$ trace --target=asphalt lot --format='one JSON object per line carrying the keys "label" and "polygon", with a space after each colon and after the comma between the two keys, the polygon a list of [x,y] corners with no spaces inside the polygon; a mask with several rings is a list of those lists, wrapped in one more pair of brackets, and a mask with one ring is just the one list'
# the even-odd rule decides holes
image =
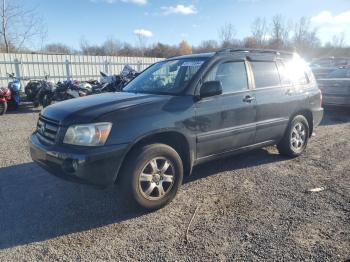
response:
{"label": "asphalt lot", "polygon": [[[28,152],[27,141],[36,124],[39,111],[27,106],[16,112],[12,112],[0,117],[1,148],[0,157],[0,261],[76,260],[81,261],[126,260],[198,261],[209,260],[297,260],[344,261],[350,258],[350,111],[340,110],[328,111],[304,155],[293,160],[280,156],[274,147],[267,148],[205,164],[195,168],[193,175],[186,180],[176,199],[165,208],[152,213],[131,209],[118,192],[118,187],[101,190],[60,180],[50,175],[32,162]],[[192,216],[197,208],[196,215],[193,219],[188,233],[189,242],[185,242],[185,233]],[[319,192],[309,192],[310,188],[326,188]]]}

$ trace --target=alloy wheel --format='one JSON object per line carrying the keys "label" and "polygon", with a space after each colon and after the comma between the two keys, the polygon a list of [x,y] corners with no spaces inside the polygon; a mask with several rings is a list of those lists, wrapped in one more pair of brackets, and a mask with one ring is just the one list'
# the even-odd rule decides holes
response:
{"label": "alloy wheel", "polygon": [[306,128],[304,124],[300,122],[297,122],[294,126],[292,130],[290,143],[291,143],[292,148],[297,151],[299,151],[302,149],[306,142]]}
{"label": "alloy wheel", "polygon": [[161,199],[168,194],[173,186],[175,178],[175,170],[174,166],[168,158],[162,157],[156,157],[147,163],[142,170],[139,176],[139,189],[143,197],[149,200],[157,200]]}

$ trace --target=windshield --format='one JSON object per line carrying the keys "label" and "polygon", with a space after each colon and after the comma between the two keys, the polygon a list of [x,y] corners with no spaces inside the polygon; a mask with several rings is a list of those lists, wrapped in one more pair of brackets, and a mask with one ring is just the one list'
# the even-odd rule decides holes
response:
{"label": "windshield", "polygon": [[186,58],[182,59],[163,61],[155,64],[147,69],[140,75],[128,84],[123,90],[125,92],[146,93],[161,94],[178,94],[185,89],[187,85],[199,69],[204,62],[205,58]]}

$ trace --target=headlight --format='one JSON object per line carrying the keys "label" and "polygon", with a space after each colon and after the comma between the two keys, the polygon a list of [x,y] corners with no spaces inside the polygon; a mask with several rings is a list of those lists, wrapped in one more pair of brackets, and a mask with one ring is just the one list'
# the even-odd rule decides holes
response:
{"label": "headlight", "polygon": [[74,125],[70,126],[67,131],[64,138],[63,143],[67,144],[87,146],[100,146],[104,145],[109,135],[110,131],[112,127],[112,123],[105,122],[107,123],[98,123],[90,124]]}

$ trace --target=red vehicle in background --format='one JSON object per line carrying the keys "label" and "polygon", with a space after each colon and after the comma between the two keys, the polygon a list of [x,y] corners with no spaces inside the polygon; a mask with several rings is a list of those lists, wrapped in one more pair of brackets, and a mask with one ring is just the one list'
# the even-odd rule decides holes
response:
{"label": "red vehicle in background", "polygon": [[9,88],[5,87],[0,87],[0,115],[2,115],[6,113],[7,109],[7,105],[11,100],[11,92]]}

